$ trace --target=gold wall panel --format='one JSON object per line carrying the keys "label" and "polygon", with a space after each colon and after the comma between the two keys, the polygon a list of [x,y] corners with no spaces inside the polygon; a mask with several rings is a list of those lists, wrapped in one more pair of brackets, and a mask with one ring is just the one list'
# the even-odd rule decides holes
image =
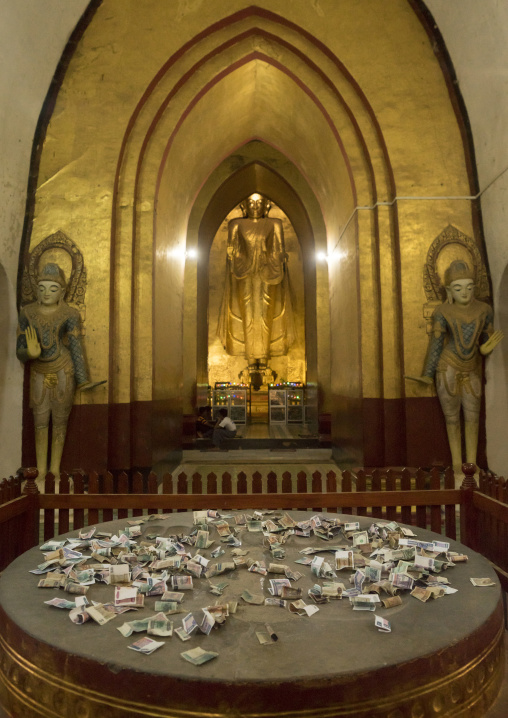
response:
{"label": "gold wall panel", "polygon": [[[42,150],[30,248],[60,229],[81,247],[88,272],[86,345],[92,377],[107,377],[111,402],[170,401],[175,425],[192,400],[199,372],[195,337],[182,318],[183,307],[194,317],[198,310],[192,294],[198,272],[185,262],[184,251],[198,239],[189,233],[190,220],[199,191],[222,161],[254,138],[274,147],[298,169],[315,196],[327,235],[315,237],[317,248],[326,242],[329,264],[315,266],[317,311],[329,306],[330,324],[319,325],[316,382],[322,387],[321,410],[330,409],[333,397],[394,398],[426,392],[415,385],[404,387],[402,373],[419,373],[428,342],[423,324],[421,270],[430,242],[450,223],[473,237],[470,201],[427,198],[467,196],[470,191],[461,134],[439,63],[427,34],[406,0],[321,0],[317,3],[260,0],[255,9],[248,0],[216,0],[212,3],[168,3],[145,0],[104,0],[80,40],[59,93]],[[102,396],[90,395],[81,400],[100,403]]]}

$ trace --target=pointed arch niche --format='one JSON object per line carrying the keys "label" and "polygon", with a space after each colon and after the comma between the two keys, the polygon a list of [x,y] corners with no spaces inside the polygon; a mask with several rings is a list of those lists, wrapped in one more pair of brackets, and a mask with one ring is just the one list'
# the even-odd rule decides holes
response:
{"label": "pointed arch niche", "polygon": [[[195,265],[188,261],[185,272],[184,351],[187,357],[196,357],[196,363],[186,362],[184,370],[184,395],[195,403],[206,403],[206,387],[208,383],[208,367],[207,362],[210,313],[208,309],[209,285],[209,257],[212,244],[219,227],[229,212],[251,193],[260,191],[285,212],[296,234],[300,246],[303,268],[303,301],[306,371],[311,399],[309,417],[312,424],[317,428],[317,394],[318,379],[327,389],[330,383],[329,368],[329,332],[328,276],[325,263],[316,263],[317,249],[326,252],[326,231],[319,205],[306,180],[294,165],[276,149],[258,140],[252,140],[235,151],[217,167],[199,193],[190,216],[187,238],[187,247],[196,249],[197,257]],[[321,410],[326,412],[327,408],[323,403]]]}
{"label": "pointed arch niche", "polygon": [[[473,203],[468,150],[462,122],[432,41],[412,5],[405,0],[358,2],[323,0],[324,17],[311,4],[272,0],[263,9],[242,0],[218,0],[175,16],[172,3],[102,1],[97,7],[68,66],[41,152],[28,251],[57,229],[73,239],[83,252],[88,275],[87,304],[87,349],[93,377],[109,377],[107,405],[92,396],[82,400],[92,406],[76,406],[71,437],[83,454],[99,432],[108,448],[102,464],[112,469],[149,465],[181,447],[182,423],[206,381],[204,342],[206,258],[215,231],[231,209],[253,190],[267,194],[290,217],[304,254],[307,373],[316,390],[317,411],[331,416],[332,442],[338,457],[363,465],[420,465],[446,458],[446,439],[436,398],[404,383],[404,374],[419,373],[428,344],[421,309],[424,289],[416,283],[432,240],[450,223],[481,244]],[[315,249],[324,250],[328,262],[316,265]],[[199,250],[197,263],[187,255],[190,247]]]}

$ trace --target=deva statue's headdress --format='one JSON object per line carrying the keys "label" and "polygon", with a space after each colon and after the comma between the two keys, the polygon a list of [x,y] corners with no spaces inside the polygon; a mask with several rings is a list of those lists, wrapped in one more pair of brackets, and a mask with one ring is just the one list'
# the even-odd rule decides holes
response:
{"label": "deva statue's headdress", "polygon": [[450,286],[452,282],[462,279],[472,279],[474,282],[475,276],[474,272],[464,260],[454,260],[445,272],[444,277],[444,283],[445,287]]}
{"label": "deva statue's headdress", "polygon": [[58,284],[64,289],[66,288],[67,284],[63,270],[55,263],[47,263],[39,273],[37,279],[38,282],[45,281],[49,281],[54,282]]}

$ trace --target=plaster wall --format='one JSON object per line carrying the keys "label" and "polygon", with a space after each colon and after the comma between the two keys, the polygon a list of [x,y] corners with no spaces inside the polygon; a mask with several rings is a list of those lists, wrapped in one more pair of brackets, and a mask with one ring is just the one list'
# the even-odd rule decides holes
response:
{"label": "plaster wall", "polygon": [[505,476],[508,470],[508,444],[506,440],[506,427],[508,423],[508,244],[506,237],[508,212],[508,4],[502,0],[427,0],[426,4],[431,12],[442,34],[456,71],[459,87],[467,108],[475,148],[485,239],[492,285],[496,324],[507,336],[486,363],[486,410],[487,454],[491,470]]}
{"label": "plaster wall", "polygon": [[63,50],[78,20],[88,4],[87,0],[46,0],[42,3],[31,0],[8,0],[0,5],[0,46],[3,50],[0,70],[0,195],[0,286],[2,345],[0,356],[0,478],[13,473],[21,464],[21,430],[23,369],[15,355],[16,303],[16,284],[20,242],[24,217],[30,158],[34,133],[44,100]]}

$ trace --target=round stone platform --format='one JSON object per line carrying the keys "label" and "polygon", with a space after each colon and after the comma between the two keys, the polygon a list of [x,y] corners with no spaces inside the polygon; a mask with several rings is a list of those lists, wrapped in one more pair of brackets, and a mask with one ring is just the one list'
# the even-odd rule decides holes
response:
{"label": "round stone platform", "polygon": [[[391,609],[377,608],[376,612],[353,611],[348,598],[324,604],[313,617],[299,617],[280,607],[248,605],[239,597],[244,589],[269,596],[268,581],[274,574],[264,577],[241,568],[212,579],[212,583],[228,582],[222,597],[212,596],[207,579],[194,579],[194,591],[186,591],[182,614],[173,615],[175,629],[190,610],[199,622],[202,607],[239,598],[238,611],[228,617],[225,625],[207,636],[196,630],[185,643],[176,636],[161,639],[166,645],[148,656],[126,648],[146,633],[125,638],[115,629],[123,623],[154,614],[155,597],[145,599],[145,610],[120,615],[103,626],[90,621],[79,627],[70,622],[67,612],[43,604],[53,597],[74,598],[62,591],[36,588],[40,577],[28,572],[43,561],[39,548],[32,549],[12,563],[0,578],[0,702],[12,717],[108,718],[199,718],[239,717],[252,718],[427,718],[439,716],[483,716],[499,690],[503,666],[503,618],[500,589],[494,572],[481,556],[453,541],[450,549],[468,554],[470,562],[448,569],[444,574],[458,593],[422,603],[404,592],[401,605]],[[291,536],[285,546],[287,556],[279,561],[305,574],[294,586],[302,588],[304,602],[313,604],[306,591],[318,581],[307,566],[293,563],[302,547],[327,545],[321,539]],[[143,524],[141,532],[163,536],[190,531],[193,513],[178,513],[166,519]],[[271,562],[269,551],[261,546],[262,533],[242,533],[242,548],[249,551],[248,557]],[[219,657],[198,667],[186,662],[179,654],[196,646],[219,653]],[[86,595],[89,601],[107,602],[113,600],[113,587],[95,583]],[[256,634],[268,622],[280,638],[276,643],[260,646]],[[392,633],[383,634],[373,626],[375,614],[391,620]],[[497,586],[476,589],[469,577],[491,577]],[[125,519],[100,525],[102,531],[116,532],[127,526]],[[418,540],[442,540],[441,536],[415,528]],[[338,571],[337,580],[349,585],[350,570]],[[311,517],[309,512],[289,512],[296,521]],[[214,546],[200,552],[207,557],[220,540],[213,530]],[[220,560],[231,560],[229,546]],[[372,521],[358,518],[363,529]],[[345,522],[358,517],[341,516]]]}

